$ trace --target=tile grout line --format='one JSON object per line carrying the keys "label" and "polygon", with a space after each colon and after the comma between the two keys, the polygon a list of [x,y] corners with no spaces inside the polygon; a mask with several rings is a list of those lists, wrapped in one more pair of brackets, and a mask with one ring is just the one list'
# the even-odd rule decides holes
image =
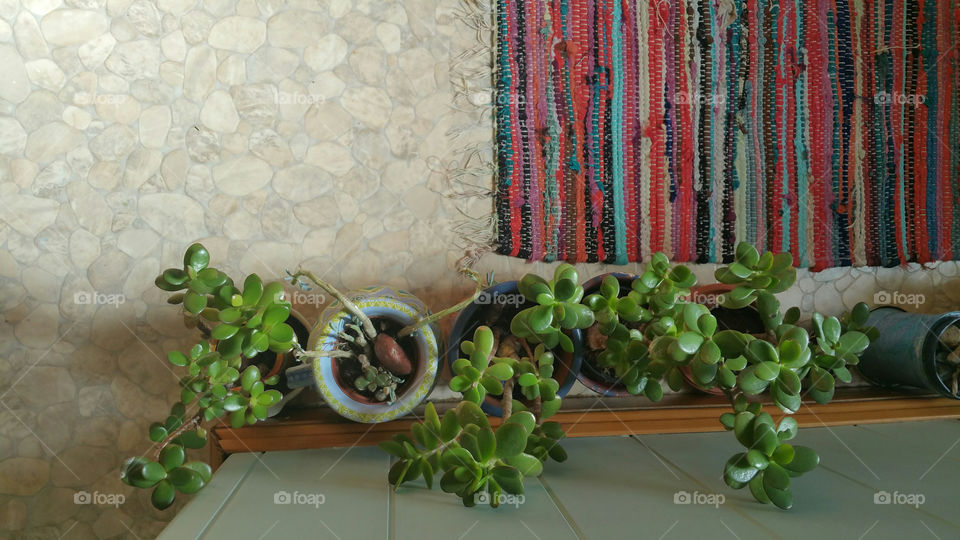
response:
{"label": "tile grout line", "polygon": [[[688,478],[704,489],[709,489],[709,487],[687,471],[640,440],[637,435],[630,435],[629,437],[656,457],[663,463],[668,464]],[[753,518],[751,515],[743,511],[735,505],[729,505],[732,511],[763,531],[771,538],[781,539],[782,537],[762,523]]]}
{"label": "tile grout line", "polygon": [[[395,540],[394,525],[394,520],[395,514],[393,490],[389,480],[386,484],[387,496],[387,540]],[[389,454],[385,456],[387,463],[387,470],[385,476],[389,476],[389,470],[392,465],[392,458]]]}
{"label": "tile grout line", "polygon": [[241,486],[247,480],[251,473],[258,463],[257,459],[252,459],[244,473],[234,484],[227,495],[226,495],[207,521],[200,529],[195,538],[198,540],[209,532],[208,531],[222,511],[239,490]]}
{"label": "tile grout line", "polygon": [[542,475],[536,478],[550,498],[563,519],[571,530],[578,538],[582,540],[586,539],[585,535],[557,495],[552,489]]}

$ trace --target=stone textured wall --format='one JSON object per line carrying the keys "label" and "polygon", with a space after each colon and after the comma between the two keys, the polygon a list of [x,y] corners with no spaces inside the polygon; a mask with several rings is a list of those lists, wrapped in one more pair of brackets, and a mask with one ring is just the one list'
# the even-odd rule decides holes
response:
{"label": "stone textured wall", "polygon": [[[161,269],[176,265],[189,242],[203,240],[218,265],[239,279],[251,271],[274,279],[301,262],[344,288],[381,283],[410,289],[438,309],[470,289],[451,269],[463,252],[452,229],[463,212],[479,217],[490,208],[483,198],[454,198],[442,172],[461,146],[490,140],[489,124],[474,110],[452,107],[459,81],[450,71],[462,52],[476,45],[475,32],[465,26],[456,1],[278,0],[0,0],[0,415],[0,537],[153,537],[176,511],[152,511],[145,495],[119,483],[118,466],[124,457],[147,452],[146,425],[162,417],[177,393],[176,376],[163,360],[164,352],[190,343],[177,311],[151,283]],[[944,310],[960,301],[956,263],[938,265],[936,271],[844,269],[803,276],[784,301],[834,314],[881,289],[926,294],[922,310]],[[527,271],[550,272],[552,267],[488,255],[477,266],[504,281]],[[77,492],[125,495],[120,506],[75,503]],[[309,318],[318,307],[303,297],[300,308]],[[584,265],[584,277],[607,270],[603,265]],[[697,267],[698,276],[709,279],[712,267]]]}

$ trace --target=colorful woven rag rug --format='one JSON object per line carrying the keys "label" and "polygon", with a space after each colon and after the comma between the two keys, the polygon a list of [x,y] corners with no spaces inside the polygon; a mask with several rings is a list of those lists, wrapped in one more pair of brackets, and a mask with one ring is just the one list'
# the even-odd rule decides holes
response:
{"label": "colorful woven rag rug", "polygon": [[960,257],[960,74],[959,63],[960,2],[925,0],[701,0],[497,0],[495,7],[495,108],[497,159],[497,248],[500,253],[535,260],[601,261],[612,263],[645,260],[657,250],[683,261],[730,261],[737,241],[746,240],[766,249],[792,252],[799,266],[890,265],[911,261],[949,260]]}

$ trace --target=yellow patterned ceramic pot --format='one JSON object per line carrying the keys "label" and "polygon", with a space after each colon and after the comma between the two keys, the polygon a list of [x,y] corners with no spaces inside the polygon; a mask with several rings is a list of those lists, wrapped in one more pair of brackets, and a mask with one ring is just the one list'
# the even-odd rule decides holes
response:
{"label": "yellow patterned ceramic pot", "polygon": [[[339,414],[354,421],[369,423],[385,422],[408,414],[429,395],[437,381],[439,363],[440,335],[436,325],[427,325],[413,334],[411,343],[414,372],[404,378],[404,383],[398,388],[397,399],[392,403],[377,402],[363,397],[347,383],[339,380],[338,359],[321,357],[313,360],[312,370],[299,366],[287,371],[290,386],[313,383],[328,405]],[[420,300],[408,292],[381,286],[364,289],[345,295],[353,302],[375,323],[387,321],[396,326],[402,327],[428,316],[430,312]],[[338,344],[337,334],[344,329],[346,324],[356,322],[350,314],[343,310],[339,302],[334,302],[322,312],[318,322],[311,332],[307,350],[333,350]]]}

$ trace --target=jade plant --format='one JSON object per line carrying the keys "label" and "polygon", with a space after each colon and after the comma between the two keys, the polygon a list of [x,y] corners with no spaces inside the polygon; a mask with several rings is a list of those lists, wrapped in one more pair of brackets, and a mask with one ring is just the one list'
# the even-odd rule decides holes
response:
{"label": "jade plant", "polygon": [[[484,501],[496,508],[501,503],[523,495],[523,478],[540,474],[547,459],[563,462],[567,456],[559,441],[566,436],[559,422],[547,421],[561,408],[560,383],[555,377],[555,350],[573,352],[573,342],[565,331],[588,328],[594,321],[593,311],[581,304],[584,292],[575,269],[570,264],[561,264],[550,281],[531,274],[519,281],[518,289],[525,299],[534,300],[536,305],[519,311],[510,319],[509,330],[480,326],[475,330],[472,341],[466,340],[459,345],[462,356],[453,363],[450,389],[461,394],[461,402],[439,418],[432,403],[427,405],[425,419],[412,425],[411,435],[399,434],[380,446],[398,459],[389,472],[389,482],[396,487],[423,477],[428,487],[432,487],[435,474],[441,472],[440,489],[458,495],[467,507]],[[498,397],[503,421],[494,429],[480,405],[485,399]]]}
{"label": "jade plant", "polygon": [[790,479],[813,469],[820,460],[812,449],[787,443],[797,434],[797,422],[788,415],[778,423],[753,398],[768,390],[771,401],[787,415],[797,412],[805,395],[822,404],[833,398],[836,380],[850,382],[850,371],[876,334],[876,329],[864,327],[869,311],[863,302],[841,318],[812,314],[812,332],[797,325],[800,312],[795,306],[783,313],[775,295],[794,284],[796,273],[790,253],[761,253],[745,242],[737,245],[734,262],[715,271],[716,279],[732,288],[716,301],[727,309],[755,308],[763,322],[765,333],[751,334],[732,329],[718,329],[718,321],[707,306],[691,301],[690,289],[696,285],[695,275],[684,265],[671,266],[665,255],[657,253],[625,295],[614,276],[605,277],[598,293],[586,297],[583,303],[593,311],[597,323],[587,334],[596,334],[591,341],[601,349],[596,359],[601,368],[611,369],[631,394],[644,394],[655,402],[663,396],[660,381],[665,379],[673,391],[682,388],[685,369],[701,388],[720,388],[730,401],[734,411],[720,416],[722,427],[733,432],[746,449],[730,458],[724,468],[724,481],[736,490],[747,486],[758,501],[786,509],[792,506]]}
{"label": "jade plant", "polygon": [[281,392],[269,387],[279,382],[279,375],[265,377],[251,361],[263,352],[286,353],[297,345],[294,330],[286,323],[291,305],[284,299],[282,282],[265,283],[255,274],[249,274],[240,288],[223,272],[210,266],[210,254],[201,244],[195,243],[186,250],[182,268],[168,268],[154,281],[160,289],[173,293],[167,300],[172,304],[182,304],[186,325],[200,329],[201,339],[186,351],[170,351],[166,357],[174,367],[185,372],[179,381],[181,392],[165,420],[149,425],[148,437],[154,443],[153,456],[128,458],[122,469],[122,481],[133,486],[153,490],[151,500],[156,509],[165,509],[173,503],[177,492],[189,494],[201,490],[210,479],[211,469],[207,463],[187,460],[187,449],[200,449],[206,444],[207,431],[202,425],[228,417],[231,426],[237,428],[266,418],[268,408],[282,400]]}
{"label": "jade plant", "polygon": [[[389,471],[388,481],[397,487],[422,477],[431,489],[437,473],[441,473],[439,484],[442,491],[458,495],[466,507],[485,501],[493,507],[524,494],[523,478],[541,474],[544,462],[549,458],[562,463],[568,456],[558,442],[566,435],[558,422],[547,421],[559,409],[561,398],[556,395],[558,384],[553,377],[553,354],[541,343],[530,355],[518,358],[494,356],[497,346],[494,333],[488,326],[476,328],[472,341],[465,341],[460,345],[464,356],[456,361],[450,387],[462,394],[462,401],[440,419],[432,402],[427,405],[424,419],[412,425],[410,435],[400,434],[380,444],[382,449],[398,458]],[[503,422],[494,428],[479,405],[486,394],[502,394]],[[513,397],[513,384],[520,386],[523,395],[534,404],[529,408]]]}

